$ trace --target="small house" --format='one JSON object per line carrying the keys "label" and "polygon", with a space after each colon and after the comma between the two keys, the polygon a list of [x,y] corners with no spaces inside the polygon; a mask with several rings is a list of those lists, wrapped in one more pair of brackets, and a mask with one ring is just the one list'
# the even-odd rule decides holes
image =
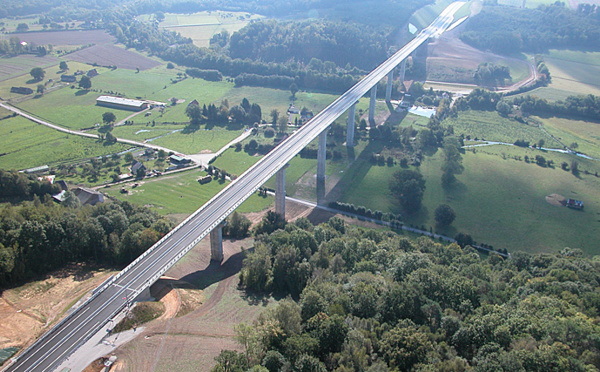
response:
{"label": "small house", "polygon": [[299,114],[300,112],[300,110],[292,104],[290,104],[290,108],[289,106],[287,113],[290,114]]}
{"label": "small house", "polygon": [[192,161],[191,160],[182,156],[177,154],[174,154],[169,157],[170,163],[177,165],[181,165],[188,164]]}
{"label": "small house", "polygon": [[131,173],[135,176],[139,175],[140,174],[146,174],[146,168],[143,163],[140,162],[136,160],[131,167]]}
{"label": "small house", "polygon": [[11,93],[14,93],[26,95],[31,94],[33,93],[33,89],[26,87],[11,87]]}
{"label": "small house", "polygon": [[64,82],[70,83],[74,83],[78,80],[77,79],[75,75],[67,75],[63,74],[62,76],[61,74],[61,81]]}
{"label": "small house", "polygon": [[104,195],[97,191],[83,187],[79,187],[73,191],[74,193],[80,201],[82,205],[95,205],[99,203],[104,203]]}

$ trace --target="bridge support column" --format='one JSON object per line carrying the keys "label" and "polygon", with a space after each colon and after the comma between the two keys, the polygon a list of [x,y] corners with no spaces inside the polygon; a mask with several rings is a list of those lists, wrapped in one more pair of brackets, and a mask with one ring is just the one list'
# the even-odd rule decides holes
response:
{"label": "bridge support column", "polygon": [[327,136],[328,128],[326,128],[319,136],[319,141],[317,159],[318,164],[317,165],[317,181],[326,179],[325,178],[326,151]]}
{"label": "bridge support column", "polygon": [[377,85],[374,85],[372,89],[371,90],[371,94],[369,110],[369,123],[370,127],[374,127],[375,125],[375,109],[376,103],[377,89]]}
{"label": "bridge support column", "polygon": [[216,261],[220,263],[224,259],[223,250],[223,238],[222,229],[226,223],[222,222],[210,232],[211,257],[211,260]]}
{"label": "bridge support column", "polygon": [[275,204],[275,212],[281,215],[285,220],[285,199],[286,195],[285,188],[285,170],[290,165],[286,164],[283,168],[278,171],[276,175],[276,181]]}
{"label": "bridge support column", "polygon": [[403,84],[405,79],[406,65],[406,63],[407,59],[404,59],[401,63],[400,79],[400,83]]}
{"label": "bridge support column", "polygon": [[153,301],[155,300],[150,291],[150,287],[147,287],[144,291],[140,292],[138,296],[134,299],[134,302],[142,302]]}
{"label": "bridge support column", "polygon": [[393,82],[394,70],[391,70],[387,77],[386,96],[385,100],[386,100],[387,103],[390,103],[391,99],[391,95],[393,86]]}
{"label": "bridge support column", "polygon": [[350,108],[348,111],[348,120],[347,127],[346,146],[348,147],[354,147],[354,143],[355,121],[355,113],[356,103],[354,103]]}

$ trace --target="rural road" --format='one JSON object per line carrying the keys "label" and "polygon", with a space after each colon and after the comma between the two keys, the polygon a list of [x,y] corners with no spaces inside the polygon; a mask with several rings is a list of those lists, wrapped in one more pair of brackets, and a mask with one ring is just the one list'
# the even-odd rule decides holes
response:
{"label": "rural road", "polygon": [[[41,125],[43,125],[61,132],[98,140],[98,135],[75,130],[68,129],[58,125],[53,124],[44,120],[38,118],[0,100],[0,107],[4,108],[25,118]],[[242,141],[252,134],[249,128],[239,136],[228,143],[215,153],[199,154],[182,154],[186,157],[192,160],[198,165],[207,166],[210,160],[220,155],[234,144]],[[166,152],[179,153],[180,152],[160,146],[145,142],[141,142],[122,138],[117,138],[117,142],[139,147],[151,148],[155,150],[162,150]],[[117,124],[117,125],[121,125],[127,120],[143,112],[141,111],[131,115]]]}
{"label": "rural road", "polygon": [[[12,106],[3,101],[0,101],[0,107],[4,108],[21,116],[29,120],[56,130],[65,133],[94,139],[98,139],[99,135],[87,133],[75,130],[68,129],[45,121]],[[119,138],[118,137],[117,142],[128,144],[135,146],[142,147],[152,148],[156,150],[163,150],[167,152],[177,152],[167,148],[147,143],[141,142]]]}

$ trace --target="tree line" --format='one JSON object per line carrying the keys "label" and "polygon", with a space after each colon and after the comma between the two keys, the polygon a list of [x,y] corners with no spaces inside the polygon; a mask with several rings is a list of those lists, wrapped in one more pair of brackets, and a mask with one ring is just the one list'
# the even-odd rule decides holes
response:
{"label": "tree line", "polygon": [[[121,267],[127,265],[172,229],[173,223],[144,207],[134,205],[127,202],[107,202],[92,206],[79,207],[77,203],[56,204],[48,194],[41,198],[34,196],[33,201],[25,201],[17,205],[3,204],[0,208],[0,288],[24,282],[47,274],[74,262],[95,262],[102,265]],[[72,198],[77,199],[71,192]]]}
{"label": "tree line", "polygon": [[471,18],[460,38],[466,43],[483,50],[490,50],[497,53],[508,54],[522,52],[541,52],[553,48],[582,48],[594,50],[599,50],[600,46],[597,42],[600,38],[600,18],[595,8],[581,7],[577,10],[571,10],[562,2],[556,2],[551,5],[543,5],[533,9],[499,6],[487,6],[477,15]]}
{"label": "tree line", "polygon": [[315,227],[303,218],[269,234],[257,237],[254,250],[244,259],[240,282],[249,293],[275,293],[280,296],[291,295],[276,306],[263,312],[254,323],[235,326],[236,337],[242,351],[224,351],[216,358],[217,364],[213,371],[286,371],[405,371],[470,370],[585,371],[600,368],[599,348],[600,266],[597,260],[585,258],[580,250],[567,248],[558,253],[533,255],[517,252],[512,254],[512,259],[505,259],[494,253],[481,257],[471,246],[444,245],[423,237],[413,241],[394,233],[348,226],[340,218],[333,218],[328,222]]}
{"label": "tree line", "polygon": [[386,58],[387,47],[385,36],[365,26],[360,27],[352,23],[324,21],[280,22],[273,20],[252,23],[231,35],[228,50],[230,57],[237,59],[247,59],[280,63],[292,60],[305,64],[309,63],[313,58],[323,61],[327,61],[341,67],[348,65],[370,70]]}

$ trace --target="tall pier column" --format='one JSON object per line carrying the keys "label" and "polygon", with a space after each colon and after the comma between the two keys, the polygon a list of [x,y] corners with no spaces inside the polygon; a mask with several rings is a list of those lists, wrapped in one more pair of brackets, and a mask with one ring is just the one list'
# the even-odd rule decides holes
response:
{"label": "tall pier column", "polygon": [[319,142],[317,158],[317,175],[316,184],[317,200],[317,204],[321,205],[325,199],[325,177],[326,157],[326,153],[327,133],[329,128],[326,128],[319,136]]}
{"label": "tall pier column", "polygon": [[275,204],[275,212],[281,215],[285,220],[285,199],[286,195],[285,188],[285,170],[290,165],[286,164],[283,168],[278,171],[276,175],[276,181]]}
{"label": "tall pier column", "polygon": [[401,63],[400,79],[400,83],[403,84],[405,79],[406,65],[406,63],[407,59],[404,59]]}
{"label": "tall pier column", "polygon": [[325,178],[326,151],[327,136],[328,128],[326,128],[319,136],[319,140],[317,162],[318,162],[317,167],[317,180],[324,180]]}
{"label": "tall pier column", "polygon": [[348,147],[354,147],[354,143],[355,121],[355,113],[356,103],[354,103],[350,108],[348,111],[348,120],[347,127],[346,146]]}
{"label": "tall pier column", "polygon": [[370,127],[374,127],[375,125],[375,118],[374,120],[375,114],[376,99],[377,93],[377,85],[374,85],[372,89],[371,90],[371,94],[369,110],[369,123]]}
{"label": "tall pier column", "polygon": [[391,99],[391,95],[393,86],[393,78],[394,74],[393,71],[395,70],[391,70],[387,77],[386,96],[386,98],[385,99],[387,103],[390,103]]}
{"label": "tall pier column", "polygon": [[210,232],[211,258],[211,260],[216,261],[220,263],[224,259],[223,250],[223,239],[222,228],[225,226],[226,222],[224,221],[216,227]]}

